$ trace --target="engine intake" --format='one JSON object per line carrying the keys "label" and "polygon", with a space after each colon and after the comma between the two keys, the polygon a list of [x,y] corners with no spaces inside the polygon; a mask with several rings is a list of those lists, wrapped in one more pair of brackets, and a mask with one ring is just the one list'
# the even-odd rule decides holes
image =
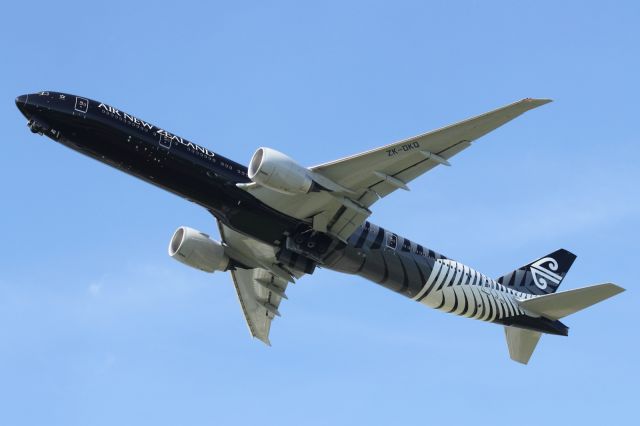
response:
{"label": "engine intake", "polygon": [[308,170],[298,164],[292,159],[284,154],[270,148],[261,147],[255,152],[250,161],[248,169],[248,176],[252,181],[270,189],[286,194],[304,194],[311,191],[314,183]]}
{"label": "engine intake", "polygon": [[218,242],[210,239],[208,235],[194,229],[184,226],[180,226],[174,233],[169,244],[168,253],[174,259],[189,266],[206,272],[225,271],[229,264],[229,260],[224,251],[224,247]]}

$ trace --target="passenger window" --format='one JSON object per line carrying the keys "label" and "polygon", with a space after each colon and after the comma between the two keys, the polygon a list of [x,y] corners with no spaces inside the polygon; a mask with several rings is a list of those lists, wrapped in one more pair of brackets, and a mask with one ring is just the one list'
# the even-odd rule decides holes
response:
{"label": "passenger window", "polygon": [[392,233],[388,233],[387,236],[387,240],[386,244],[388,248],[393,249],[395,249],[397,246],[397,235]]}

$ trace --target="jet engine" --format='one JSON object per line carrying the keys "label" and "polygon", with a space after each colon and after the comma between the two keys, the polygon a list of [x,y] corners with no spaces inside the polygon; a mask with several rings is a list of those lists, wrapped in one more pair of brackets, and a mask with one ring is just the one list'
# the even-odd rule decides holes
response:
{"label": "jet engine", "polygon": [[273,149],[269,148],[261,147],[254,154],[251,159],[248,169],[248,176],[252,181],[270,189],[286,194],[304,194],[310,192],[314,184],[309,171],[287,156]]}
{"label": "jet engine", "polygon": [[168,251],[169,255],[180,262],[192,267],[206,272],[223,271],[229,266],[229,260],[221,243],[210,239],[208,235],[192,228],[181,226],[174,233],[169,244]]}

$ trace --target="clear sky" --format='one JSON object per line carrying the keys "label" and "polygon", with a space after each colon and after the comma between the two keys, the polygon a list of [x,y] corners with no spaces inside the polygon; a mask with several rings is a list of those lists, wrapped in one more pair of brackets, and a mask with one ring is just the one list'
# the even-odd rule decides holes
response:
{"label": "clear sky", "polygon": [[[639,2],[534,1],[358,2],[173,2],[169,8],[153,1],[6,2],[0,15],[2,148],[0,159],[2,233],[0,281],[0,425],[40,425],[391,424],[571,424],[634,423],[638,397],[638,256],[640,215],[638,120],[640,60]],[[525,97],[549,97],[556,101],[528,113],[486,137],[454,159],[452,168],[439,168],[413,182],[411,193],[399,192],[376,204],[371,220],[495,277],[563,246],[579,256],[562,286],[563,290],[611,280],[629,291],[566,319],[571,337],[544,336],[527,367],[510,361],[501,327],[436,312],[359,278],[323,270],[294,284],[273,325],[270,349],[249,337],[229,276],[204,274],[169,259],[165,250],[174,228],[184,224],[217,235],[214,219],[201,208],[29,132],[13,101],[17,95],[42,90],[64,91],[104,101],[245,164],[258,146],[270,146],[308,166],[363,151],[469,117]]]}

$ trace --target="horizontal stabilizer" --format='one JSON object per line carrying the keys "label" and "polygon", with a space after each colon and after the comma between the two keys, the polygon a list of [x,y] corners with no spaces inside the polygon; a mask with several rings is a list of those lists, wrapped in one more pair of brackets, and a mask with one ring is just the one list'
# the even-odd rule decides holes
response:
{"label": "horizontal stabilizer", "polygon": [[520,301],[519,304],[522,308],[550,319],[555,320],[565,317],[622,292],[624,289],[612,283],[607,283],[541,296],[528,300]]}
{"label": "horizontal stabilizer", "polygon": [[512,360],[516,361],[523,364],[527,364],[541,336],[540,332],[506,326],[504,328],[510,356]]}

